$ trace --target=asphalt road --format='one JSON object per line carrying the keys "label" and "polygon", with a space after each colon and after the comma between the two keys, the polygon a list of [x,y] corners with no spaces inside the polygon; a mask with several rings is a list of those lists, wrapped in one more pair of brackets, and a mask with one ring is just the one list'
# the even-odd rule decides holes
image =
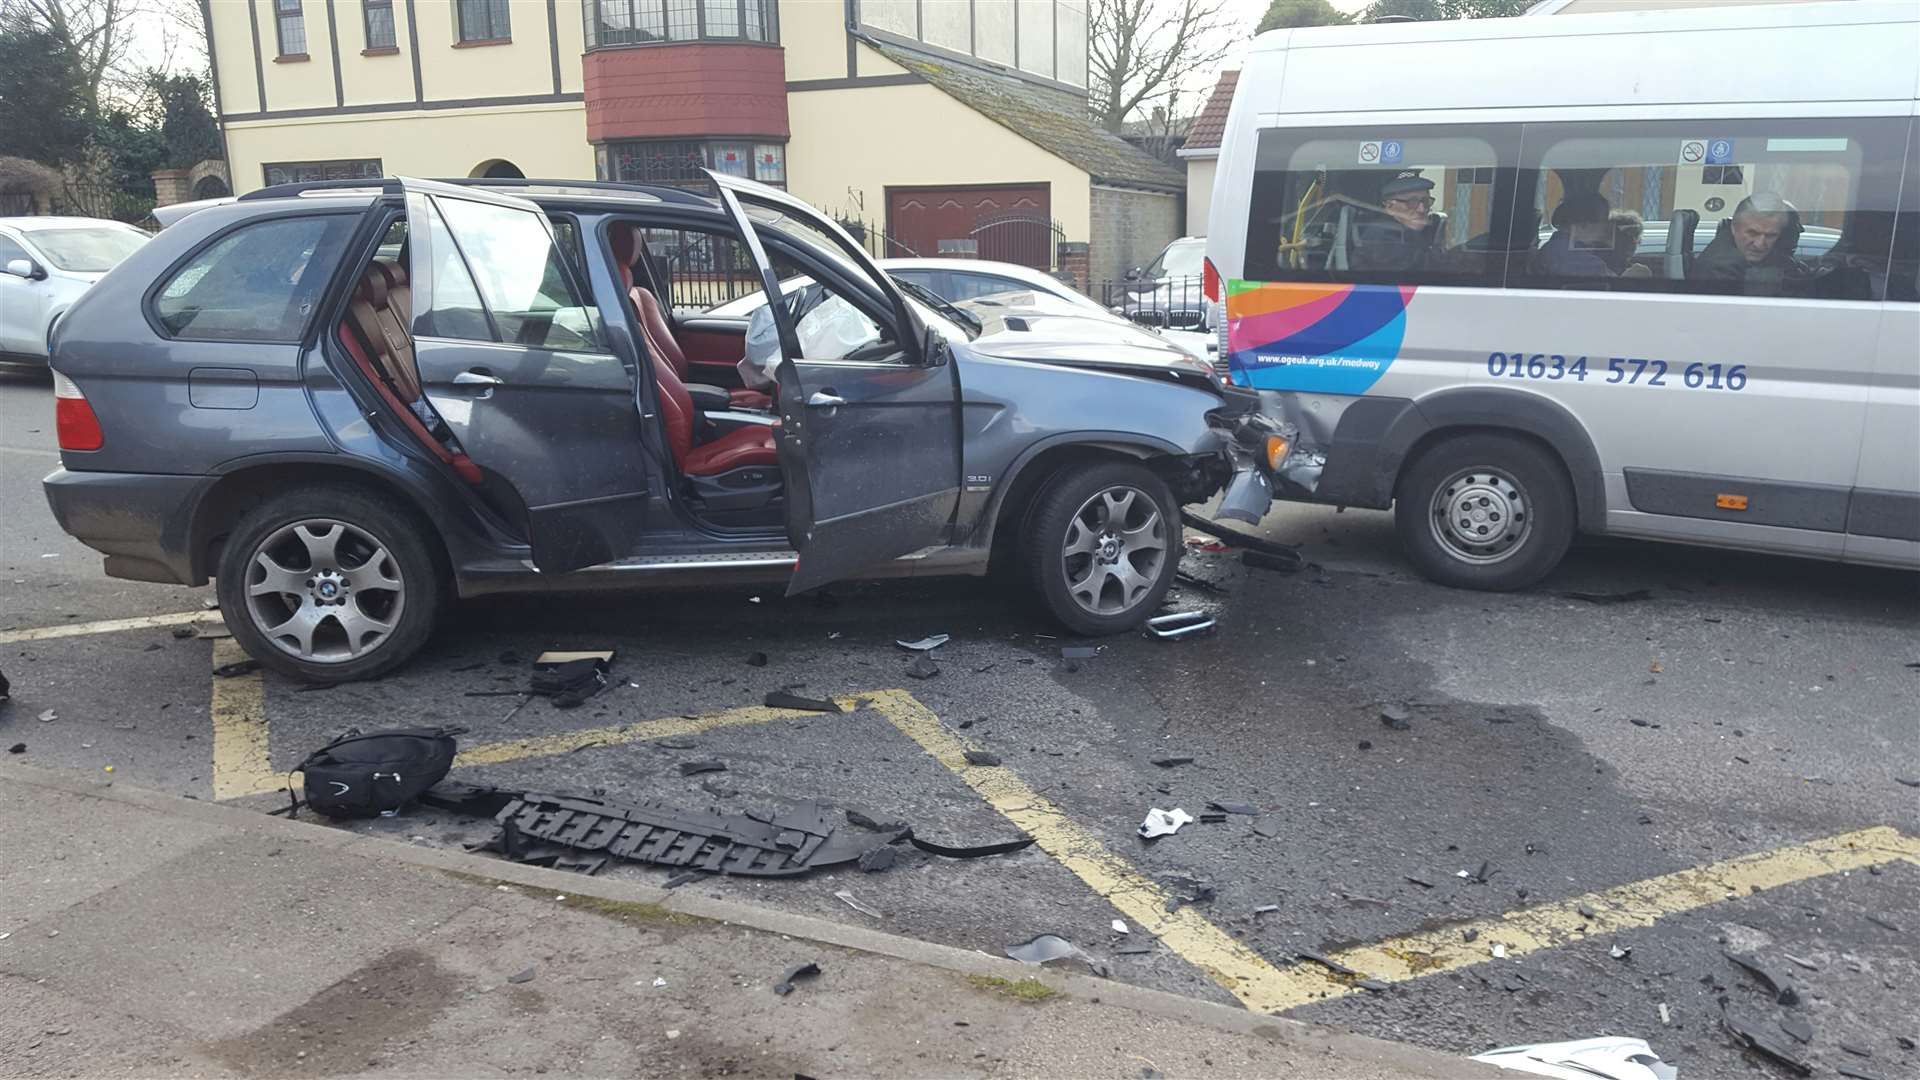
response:
{"label": "asphalt road", "polygon": [[[836,586],[825,599],[743,589],[465,604],[414,665],[380,682],[312,690],[264,679],[271,766],[282,770],[344,728],[457,723],[470,747],[755,706],[771,690],[852,697],[902,689],[939,720],[934,729],[1000,756],[1026,802],[1059,808],[1057,836],[1017,854],[963,863],[909,851],[889,872],[830,871],[795,880],[714,879],[689,886],[995,953],[1042,931],[1066,935],[1127,981],[1232,1002],[1188,934],[1131,923],[1125,937],[1108,929],[1129,900],[1089,876],[1113,866],[1167,895],[1204,896],[1190,912],[1288,986],[1314,965],[1299,954],[1403,949],[1409,939],[1644,882],[1645,924],[1346,994],[1293,1002],[1290,1014],[1454,1052],[1604,1034],[1643,1036],[1687,1077],[1780,1072],[1736,1046],[1720,1026],[1723,1007],[1766,1029],[1829,1076],[1842,1066],[1889,1078],[1920,1073],[1920,1058],[1898,1040],[1920,1038],[1920,864],[1792,874],[1743,896],[1689,894],[1671,875],[1751,854],[1802,867],[1801,846],[1875,826],[1919,834],[1920,737],[1920,578],[1906,574],[1638,543],[1583,544],[1541,589],[1507,596],[1452,591],[1413,578],[1399,558],[1385,515],[1281,507],[1267,531],[1303,546],[1314,567],[1294,575],[1245,568],[1231,552],[1191,552],[1186,567],[1215,588],[1181,587],[1178,600],[1219,614],[1218,633],[1180,643],[1111,638],[1091,660],[1064,662],[1054,630],[1008,589],[976,581]],[[920,835],[955,843],[1015,836],[1009,816],[915,740],[912,725],[878,707],[715,727],[668,739],[586,738],[587,746],[460,770],[460,779],[731,811],[819,801],[910,821]],[[0,713],[0,743],[25,742],[29,761],[210,798],[214,763],[210,644],[161,628],[0,645],[15,700]],[[49,518],[37,481],[55,462],[46,387],[0,382],[0,631],[198,609],[208,591],[112,582]],[[578,710],[475,693],[518,689],[543,648],[615,648],[616,686]],[[1254,803],[1261,829],[1239,815],[1148,843],[1133,833],[1150,806],[1200,812],[1210,800]],[[417,844],[471,843],[491,829],[441,812],[418,811],[362,827]],[[1782,1007],[1722,952],[1754,952],[1795,980],[1800,1003]],[[937,678],[911,679],[895,639],[950,633]],[[679,763],[723,760],[726,772],[680,776]],[[1781,1018],[1813,1025],[1806,1046],[1780,1033]],[[1646,595],[1601,605],[1562,592]],[[615,867],[608,872],[664,880],[655,868]],[[853,911],[837,893],[847,891],[879,917]]]}

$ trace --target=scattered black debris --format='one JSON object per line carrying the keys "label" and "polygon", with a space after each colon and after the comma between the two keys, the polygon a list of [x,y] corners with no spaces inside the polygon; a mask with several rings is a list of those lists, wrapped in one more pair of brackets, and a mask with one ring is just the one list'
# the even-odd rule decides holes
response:
{"label": "scattered black debris", "polygon": [[1464,942],[1470,943],[1476,940],[1479,936],[1479,931],[1476,929],[1469,928],[1462,931],[1462,937]]}
{"label": "scattered black debris", "polygon": [[655,741],[651,744],[664,749],[677,750],[690,750],[697,747],[697,741],[690,739],[664,739]]}
{"label": "scattered black debris", "polygon": [[872,873],[882,872],[892,868],[896,865],[898,853],[896,848],[889,846],[879,846],[863,853],[858,860],[859,867],[863,872]]}
{"label": "scattered black debris", "polygon": [[1143,955],[1150,954],[1156,951],[1154,945],[1148,942],[1134,942],[1115,946],[1112,951],[1117,955]]}
{"label": "scattered black debris", "polygon": [[1633,951],[1633,946],[1623,946],[1616,944],[1609,948],[1609,954],[1611,958],[1624,961],[1630,959]]}
{"label": "scattered black debris", "polygon": [[1255,907],[1252,912],[1252,915],[1257,916],[1264,914],[1276,912],[1280,910],[1279,904],[1266,904]]}
{"label": "scattered black debris", "polygon": [[1813,1040],[1814,1030],[1810,1023],[1803,1019],[1795,1017],[1781,1017],[1777,1022],[1782,1031],[1800,1043],[1805,1044]]}
{"label": "scattered black debris", "polygon": [[1354,985],[1373,993],[1386,993],[1390,988],[1388,984],[1379,980],[1371,979],[1362,979]]}
{"label": "scattered black debris", "polygon": [[214,669],[213,673],[216,677],[225,678],[233,678],[259,671],[261,667],[259,660],[249,658],[220,666]]}
{"label": "scattered black debris", "polygon": [[1007,956],[1023,963],[1041,965],[1057,960],[1084,956],[1083,952],[1069,941],[1058,935],[1049,933],[1039,935],[1027,941],[1006,947],[1004,951]]}
{"label": "scattered black debris", "polygon": [[1151,763],[1162,768],[1169,768],[1193,763],[1195,759],[1191,756],[1162,756],[1151,759]]}
{"label": "scattered black debris", "polygon": [[940,675],[941,670],[937,663],[924,653],[918,653],[906,667],[906,673],[910,676],[917,679],[929,679]]}
{"label": "scattered black debris", "polygon": [[[739,789],[722,784],[712,779],[700,782],[701,789],[716,798],[728,799],[736,796],[740,793]],[[603,792],[596,791],[595,795]]]}
{"label": "scattered black debris", "polygon": [[1865,913],[1865,918],[1869,921],[1896,934],[1904,932],[1898,925],[1874,913]]}
{"label": "scattered black debris", "polygon": [[918,850],[948,858],[963,859],[986,857],[1010,853],[1025,849],[1035,842],[1034,837],[1025,837],[1015,840],[968,846],[951,846],[925,840],[918,836],[909,836],[908,840]]}
{"label": "scattered black debris", "polygon": [[838,714],[844,712],[837,703],[832,701],[807,698],[783,691],[769,692],[764,699],[764,703],[767,707]]}
{"label": "scattered black debris", "polygon": [[1661,727],[1660,723],[1642,718],[1630,718],[1630,723],[1637,727],[1657,729]]}
{"label": "scattered black debris", "polygon": [[1362,973],[1321,954],[1308,951],[1300,951],[1296,954],[1299,958],[1317,963],[1341,975],[1361,977]]}
{"label": "scattered black debris", "polygon": [[716,760],[703,760],[678,763],[678,771],[681,776],[690,776],[706,773],[727,771],[728,767],[724,762]]}
{"label": "scattered black debris", "polygon": [[1597,913],[1591,906],[1585,903],[1582,903],[1577,906],[1577,911],[1580,916],[1587,919],[1592,920],[1597,918]]}
{"label": "scattered black debris", "polygon": [[1840,1039],[1837,1044],[1843,1052],[1865,1058],[1872,1058],[1872,1052],[1869,1048]]}
{"label": "scattered black debris", "polygon": [[1373,745],[1370,740],[1360,740],[1357,745],[1358,749],[1362,751],[1372,750]]}
{"label": "scattered black debris", "polygon": [[532,981],[535,977],[537,968],[530,967],[508,977],[507,982],[513,984],[523,984]]}
{"label": "scattered black debris", "polygon": [[1266,554],[1282,560],[1291,559],[1294,564],[1290,569],[1298,569],[1308,565],[1295,547],[1270,541],[1258,536],[1240,531],[1224,524],[1203,518],[1189,511],[1181,511],[1181,520],[1187,527],[1214,537],[1228,545]]}
{"label": "scattered black debris", "polygon": [[1895,1041],[1902,1049],[1911,1051],[1917,1048],[1916,1040],[1904,1035],[1895,1035]]}
{"label": "scattered black debris", "polygon": [[13,744],[8,748],[8,752],[12,754],[24,754],[27,750],[27,745],[22,742]]}
{"label": "scattered black debris", "polygon": [[566,709],[577,707],[596,696],[609,685],[608,675],[611,653],[588,656],[562,653],[546,653],[536,660],[529,690],[532,694],[549,698],[555,708]]}
{"label": "scattered black debris", "polygon": [[1810,1064],[1798,1058],[1790,1046],[1779,1042],[1775,1037],[1754,1025],[1739,1019],[1728,1013],[1722,1013],[1722,1027],[1742,1046],[1769,1058],[1801,1076],[1811,1075],[1814,1069]]}
{"label": "scattered black debris", "polygon": [[783,997],[792,993],[796,988],[794,984],[797,980],[814,978],[820,974],[821,969],[817,962],[808,962],[796,966],[786,971],[779,982],[772,988],[775,994]]}
{"label": "scattered black debris", "polygon": [[1644,601],[1652,598],[1652,593],[1646,589],[1637,589],[1629,591],[1610,593],[1600,593],[1571,590],[1555,593],[1561,598],[1587,602],[1598,605],[1608,605]]}
{"label": "scattered black debris", "polygon": [[1430,889],[1435,887],[1433,883],[1422,878],[1405,874],[1404,879],[1408,882],[1423,888]]}
{"label": "scattered black debris", "polygon": [[1193,587],[1212,594],[1219,595],[1227,595],[1232,591],[1217,583],[1183,571],[1177,571],[1175,577],[1177,583]]}
{"label": "scattered black debris", "polygon": [[1408,730],[1412,727],[1411,718],[1411,713],[1405,708],[1399,705],[1391,704],[1381,707],[1379,715],[1383,724],[1392,730]]}
{"label": "scattered black debris", "polygon": [[904,821],[883,822],[856,808],[849,808],[844,813],[849,824],[871,831],[895,833],[906,831],[908,827]]}
{"label": "scattered black debris", "polygon": [[1836,1072],[1841,1076],[1851,1078],[1851,1080],[1886,1080],[1881,1075],[1854,1067],[1845,1063],[1836,1065]]}
{"label": "scattered black debris", "polygon": [[663,883],[663,888],[672,889],[688,884],[703,880],[711,875],[704,871],[695,870],[693,871],[685,871],[672,875]]}
{"label": "scattered black debris", "polygon": [[1487,884],[1495,872],[1488,861],[1483,861],[1476,870],[1469,876],[1468,880],[1477,884]]}
{"label": "scattered black debris", "polygon": [[964,755],[965,761],[970,765],[989,767],[1002,765],[1002,759],[997,755],[990,752],[978,750],[965,750]]}
{"label": "scattered black debris", "polygon": [[197,630],[194,626],[188,625],[186,626],[177,626],[171,629],[171,637],[182,640],[195,637]]}
{"label": "scattered black debris", "polygon": [[1277,821],[1266,819],[1257,819],[1251,825],[1252,830],[1257,834],[1265,838],[1275,838],[1281,833],[1281,824]]}
{"label": "scattered black debris", "polygon": [[1920,788],[1920,777],[1895,777],[1896,782],[1904,786],[1916,788]]}
{"label": "scattered black debris", "polygon": [[1060,655],[1062,659],[1071,660],[1078,660],[1091,659],[1098,656],[1099,648],[1091,646],[1065,646],[1060,648]]}
{"label": "scattered black debris", "polygon": [[1259,813],[1258,808],[1249,803],[1239,802],[1220,802],[1216,801],[1207,803],[1208,809],[1224,814],[1234,814],[1246,816],[1254,816]]}
{"label": "scattered black debris", "polygon": [[747,655],[744,662],[749,666],[758,667],[766,667],[769,662],[769,657],[765,652],[755,651]]}
{"label": "scattered black debris", "polygon": [[1199,822],[1205,824],[1222,824],[1226,823],[1228,819],[1228,815],[1223,812],[1208,812],[1204,811],[1197,817]]}

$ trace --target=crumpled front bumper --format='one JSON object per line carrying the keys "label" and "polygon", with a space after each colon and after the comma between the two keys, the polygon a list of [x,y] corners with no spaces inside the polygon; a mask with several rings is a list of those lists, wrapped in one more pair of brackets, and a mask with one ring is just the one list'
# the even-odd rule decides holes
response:
{"label": "crumpled front bumper", "polygon": [[[1216,512],[1219,517],[1256,525],[1271,511],[1276,476],[1286,470],[1297,434],[1292,426],[1261,411],[1258,395],[1231,392],[1227,395],[1228,407],[1215,414],[1228,433],[1227,454],[1233,465],[1233,474],[1222,492]],[[1269,451],[1270,442],[1276,438],[1284,441],[1276,461]]]}

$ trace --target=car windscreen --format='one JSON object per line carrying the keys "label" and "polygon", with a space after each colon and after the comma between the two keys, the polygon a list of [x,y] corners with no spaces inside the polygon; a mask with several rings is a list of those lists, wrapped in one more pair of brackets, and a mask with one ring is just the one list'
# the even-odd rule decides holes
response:
{"label": "car windscreen", "polygon": [[1171,277],[1194,277],[1202,275],[1205,246],[1204,241],[1177,241],[1168,247],[1157,262],[1156,272],[1151,275],[1156,278]]}
{"label": "car windscreen", "polygon": [[58,269],[71,272],[103,273],[111,269],[145,244],[148,239],[144,234],[124,229],[100,227],[35,229],[27,234],[30,241]]}

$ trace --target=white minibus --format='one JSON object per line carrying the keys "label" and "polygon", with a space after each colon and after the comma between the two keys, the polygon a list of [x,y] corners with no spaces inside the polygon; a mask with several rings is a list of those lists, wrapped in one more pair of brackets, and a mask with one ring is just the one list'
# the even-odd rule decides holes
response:
{"label": "white minibus", "polygon": [[1234,384],[1256,388],[1301,432],[1280,493],[1295,499],[1393,510],[1407,556],[1427,577],[1454,586],[1504,590],[1533,584],[1558,563],[1576,532],[1651,538],[1920,569],[1920,134],[1920,5],[1911,0],[1855,0],[1281,30],[1257,38],[1239,78],[1221,149],[1210,216],[1206,289],[1224,308],[1219,364]]}

